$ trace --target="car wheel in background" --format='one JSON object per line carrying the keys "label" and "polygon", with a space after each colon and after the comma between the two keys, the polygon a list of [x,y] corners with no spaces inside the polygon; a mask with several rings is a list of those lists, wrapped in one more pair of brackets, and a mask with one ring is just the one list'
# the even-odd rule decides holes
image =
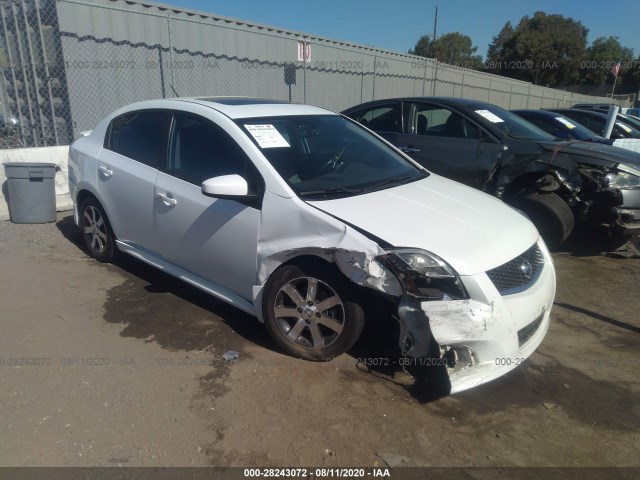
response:
{"label": "car wheel in background", "polygon": [[103,208],[97,200],[92,197],[88,197],[82,204],[80,208],[80,217],[81,231],[84,242],[90,256],[101,262],[111,262],[116,256],[118,252],[115,242],[115,237]]}
{"label": "car wheel in background", "polygon": [[556,248],[564,242],[569,236],[573,230],[575,225],[575,219],[572,211],[565,201],[558,194],[551,192],[546,193],[538,192],[528,192],[515,196],[509,203],[523,211],[531,220],[537,228],[550,249]]}
{"label": "car wheel in background", "polygon": [[287,265],[276,271],[266,284],[263,300],[263,314],[268,331],[276,342],[291,355],[309,360],[320,361],[329,360],[349,350],[360,336],[364,326],[364,311],[354,299],[354,288],[347,285],[343,278],[329,267],[318,264],[306,264],[302,265]]}

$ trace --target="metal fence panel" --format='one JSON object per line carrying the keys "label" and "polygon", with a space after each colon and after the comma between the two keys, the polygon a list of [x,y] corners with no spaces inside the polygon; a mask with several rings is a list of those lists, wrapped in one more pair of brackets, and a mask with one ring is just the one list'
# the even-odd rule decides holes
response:
{"label": "metal fence panel", "polygon": [[506,108],[532,108],[566,106],[579,102],[606,102],[605,99],[555,90],[406,54],[387,51],[197,12],[176,9],[157,4],[117,0],[0,0],[0,100],[5,117],[14,116],[19,120],[18,135],[25,146],[66,145],[114,109],[139,100],[179,96],[246,95],[309,103],[337,111],[369,100],[402,96],[440,95],[466,97],[493,103]]}

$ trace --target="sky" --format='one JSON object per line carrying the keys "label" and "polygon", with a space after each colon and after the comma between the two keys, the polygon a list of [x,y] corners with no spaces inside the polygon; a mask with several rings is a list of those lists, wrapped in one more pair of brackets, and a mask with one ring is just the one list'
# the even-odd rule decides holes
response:
{"label": "sky", "polygon": [[508,20],[515,24],[525,15],[532,16],[535,11],[560,14],[580,21],[589,30],[588,43],[600,36],[618,36],[622,45],[633,49],[636,56],[640,55],[640,0],[536,0],[314,0],[158,0],[163,3],[189,9],[203,11],[252,22],[265,24],[339,40],[400,52],[413,48],[420,36],[433,33],[435,6],[438,5],[437,35],[457,31],[469,36],[478,48],[477,53],[485,57],[488,46]]}

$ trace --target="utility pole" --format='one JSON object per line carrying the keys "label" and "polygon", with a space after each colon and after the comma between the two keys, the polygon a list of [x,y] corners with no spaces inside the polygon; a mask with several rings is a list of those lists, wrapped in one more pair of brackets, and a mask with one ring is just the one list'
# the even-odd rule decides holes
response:
{"label": "utility pole", "polygon": [[435,10],[433,38],[429,49],[431,54],[430,56],[434,57],[435,60],[434,75],[432,91],[432,95],[435,95],[435,90],[437,81],[438,65],[438,61],[435,57],[433,49],[433,43],[435,42],[437,33],[437,23],[438,9],[438,5],[436,5]]}
{"label": "utility pole", "polygon": [[437,40],[436,39],[437,31],[437,27],[438,9],[438,5],[436,5],[435,10],[434,26],[433,35],[433,41]]}

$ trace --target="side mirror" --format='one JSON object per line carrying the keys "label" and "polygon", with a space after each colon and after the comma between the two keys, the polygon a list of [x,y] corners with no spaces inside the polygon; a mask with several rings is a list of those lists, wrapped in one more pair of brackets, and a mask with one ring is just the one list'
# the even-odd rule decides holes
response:
{"label": "side mirror", "polygon": [[204,181],[201,186],[201,190],[204,195],[219,198],[232,198],[253,196],[249,194],[248,182],[244,178],[237,174],[233,174],[210,178]]}

